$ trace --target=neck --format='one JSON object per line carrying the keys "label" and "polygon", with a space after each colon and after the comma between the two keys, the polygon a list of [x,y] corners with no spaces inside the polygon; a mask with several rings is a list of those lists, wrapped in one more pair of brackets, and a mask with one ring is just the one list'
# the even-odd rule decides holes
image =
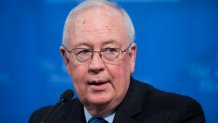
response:
{"label": "neck", "polygon": [[111,103],[108,104],[98,105],[94,105],[88,104],[90,105],[84,105],[87,110],[92,116],[99,117],[105,117],[111,114],[117,109],[114,108],[118,106],[119,105],[113,106],[110,105]]}

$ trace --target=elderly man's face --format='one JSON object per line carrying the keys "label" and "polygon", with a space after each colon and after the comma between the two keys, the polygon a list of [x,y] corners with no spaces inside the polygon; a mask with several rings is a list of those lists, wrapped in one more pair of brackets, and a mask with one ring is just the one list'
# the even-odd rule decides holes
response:
{"label": "elderly man's face", "polygon": [[[72,79],[75,88],[78,94],[79,99],[85,106],[89,107],[93,105],[98,106],[105,105],[109,110],[115,108],[123,99],[128,89],[130,81],[130,75],[134,70],[135,59],[136,51],[136,45],[132,43],[130,47],[131,51],[127,50],[124,54],[122,58],[114,63],[105,63],[99,54],[95,52],[90,62],[84,63],[79,62],[75,57],[70,57],[64,53],[64,49],[65,48],[61,47],[62,54],[66,64],[69,73]],[[67,46],[69,50],[76,48],[89,48],[98,51],[104,48],[119,48],[122,50],[126,49],[129,45],[127,35],[122,18],[121,19],[121,14],[114,10],[110,11],[99,8],[93,8],[88,10],[77,16],[77,18],[70,24],[69,35],[69,42]],[[107,8],[110,10],[112,8]]]}

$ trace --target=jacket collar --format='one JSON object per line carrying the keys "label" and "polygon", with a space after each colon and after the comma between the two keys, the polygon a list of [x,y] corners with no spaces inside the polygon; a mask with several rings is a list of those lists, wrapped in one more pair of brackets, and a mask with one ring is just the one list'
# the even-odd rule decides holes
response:
{"label": "jacket collar", "polygon": [[125,123],[136,123],[135,119],[133,117],[142,111],[142,92],[139,91],[141,91],[140,86],[137,85],[136,80],[135,80],[132,78],[131,77],[130,85],[127,93],[123,101],[118,108],[115,116],[114,123],[119,123],[123,122],[124,118],[125,119]]}

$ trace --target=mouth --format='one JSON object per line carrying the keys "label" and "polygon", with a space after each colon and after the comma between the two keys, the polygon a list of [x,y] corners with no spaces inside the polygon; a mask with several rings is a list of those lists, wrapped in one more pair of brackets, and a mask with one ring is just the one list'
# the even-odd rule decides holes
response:
{"label": "mouth", "polygon": [[88,81],[88,85],[89,85],[91,89],[99,91],[105,90],[108,86],[107,86],[109,82],[110,81],[96,80],[94,81]]}
{"label": "mouth", "polygon": [[88,83],[89,85],[93,85],[98,86],[103,85],[109,82],[107,81],[89,81]]}

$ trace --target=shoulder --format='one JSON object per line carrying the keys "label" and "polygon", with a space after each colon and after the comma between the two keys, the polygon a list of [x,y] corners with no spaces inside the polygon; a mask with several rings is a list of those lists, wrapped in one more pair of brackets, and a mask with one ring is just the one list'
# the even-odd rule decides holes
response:
{"label": "shoulder", "polygon": [[186,101],[187,103],[189,102],[193,103],[197,105],[200,105],[196,100],[191,97],[175,93],[165,91],[157,89],[150,85],[146,83],[136,80],[135,81],[134,79],[137,89],[138,87],[141,92],[143,96],[144,101],[148,101],[153,103],[151,104],[157,103],[161,103],[163,105],[171,104],[169,105],[172,106],[172,104],[175,104],[176,107],[178,104],[184,104]]}
{"label": "shoulder", "polygon": [[201,105],[194,99],[190,97],[179,94],[173,93],[168,92],[157,89],[148,84],[141,82],[137,80],[131,80],[133,81],[133,85],[139,92],[141,96],[142,107],[143,111],[142,115],[148,115],[156,117],[160,117],[163,116],[167,119],[164,120],[175,122],[179,122],[184,121],[188,119],[192,120],[197,123],[197,122],[201,122],[200,123],[205,121],[204,116],[204,114]]}
{"label": "shoulder", "polygon": [[[62,105],[61,105],[56,109],[55,110],[49,117],[52,117],[52,119],[57,120],[55,121],[62,119],[64,119],[62,118],[66,116],[64,116],[66,112],[71,111],[69,112],[75,111],[77,110],[67,110],[73,108],[78,108],[80,105],[80,103],[78,99],[76,99],[78,98],[74,99]],[[34,111],[29,119],[29,123],[40,123],[47,114],[54,106],[55,105],[49,105],[51,106],[46,106],[41,108]]]}
{"label": "shoulder", "polygon": [[134,85],[133,84],[134,88],[135,88],[139,91],[140,91],[143,101],[147,102],[148,101],[153,103],[155,102],[157,103],[161,103],[163,106],[166,102],[166,104],[171,103],[171,107],[173,103],[174,104],[183,104],[185,102],[192,102],[199,105],[199,103],[194,99],[188,96],[183,95],[174,93],[161,90],[158,89],[148,84],[134,79],[133,81]]}
{"label": "shoulder", "polygon": [[29,123],[40,123],[43,119],[44,117],[52,107],[53,106],[48,106],[38,109],[32,113],[32,114],[29,120]]}

